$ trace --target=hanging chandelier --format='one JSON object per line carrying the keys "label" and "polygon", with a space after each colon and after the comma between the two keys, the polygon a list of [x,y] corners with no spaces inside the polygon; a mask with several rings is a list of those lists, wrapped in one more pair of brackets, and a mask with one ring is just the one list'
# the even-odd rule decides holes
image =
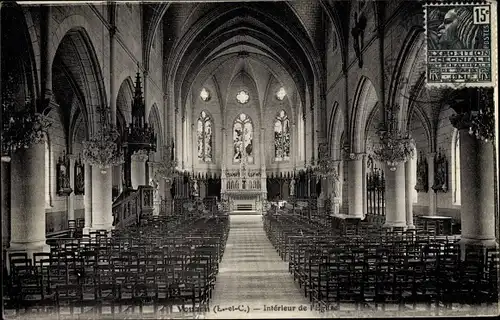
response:
{"label": "hanging chandelier", "polygon": [[83,158],[84,162],[101,169],[101,173],[105,174],[108,168],[124,163],[124,156],[118,143],[119,133],[113,126],[109,124],[108,116],[109,108],[105,106],[106,107],[98,107],[97,110],[100,115],[100,127],[96,133],[88,140],[83,142]]}
{"label": "hanging chandelier", "polygon": [[24,108],[20,109],[16,106],[15,95],[10,85],[14,82],[12,76],[9,76],[7,85],[4,89],[2,96],[2,119],[1,144],[2,151],[1,158],[2,162],[9,162],[11,159],[11,154],[19,149],[28,148],[35,144],[44,142],[45,133],[51,124],[50,120],[44,115],[36,112],[36,107],[32,99],[28,97],[25,101]]}
{"label": "hanging chandelier", "polygon": [[155,176],[166,180],[172,178],[176,172],[177,161],[174,157],[173,150],[173,145],[170,143],[163,147],[162,161],[155,165]]}
{"label": "hanging chandelier", "polygon": [[479,92],[478,110],[472,111],[470,113],[470,119],[469,134],[476,137],[476,139],[486,142],[490,141],[494,142],[495,128],[495,119],[493,107],[489,96],[487,91],[481,88],[480,87]]}
{"label": "hanging chandelier", "polygon": [[415,143],[408,132],[403,132],[398,129],[397,117],[397,113],[399,109],[399,105],[393,105],[386,108],[386,122],[382,122],[381,127],[378,132],[379,140],[380,141],[373,146],[373,158],[379,161],[386,163],[391,171],[396,171],[398,165],[407,161],[413,156],[415,149]]}

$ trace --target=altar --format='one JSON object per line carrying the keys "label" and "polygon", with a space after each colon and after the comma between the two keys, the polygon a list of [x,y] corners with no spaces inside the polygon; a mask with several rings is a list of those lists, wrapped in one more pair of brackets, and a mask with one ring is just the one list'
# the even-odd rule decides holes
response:
{"label": "altar", "polygon": [[263,174],[262,169],[249,169],[247,165],[247,157],[243,156],[239,169],[230,170],[226,170],[223,172],[221,180],[222,184],[221,196],[223,201],[227,203],[229,214],[263,214],[263,204],[267,197],[267,192],[265,170]]}

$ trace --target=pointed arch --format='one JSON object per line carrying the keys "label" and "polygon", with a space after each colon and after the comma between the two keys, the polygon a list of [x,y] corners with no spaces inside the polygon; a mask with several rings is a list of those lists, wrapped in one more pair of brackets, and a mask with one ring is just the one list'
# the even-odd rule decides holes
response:
{"label": "pointed arch", "polygon": [[9,77],[13,77],[13,81],[2,81],[2,90],[5,90],[5,86],[15,85],[19,85],[19,88],[10,88],[16,91],[16,100],[23,101],[28,98],[35,102],[38,102],[39,93],[38,68],[39,57],[35,55],[38,45],[38,41],[36,37],[34,25],[30,14],[25,8],[14,2],[2,2],[1,18],[0,18],[3,30],[1,36],[1,55],[2,59],[1,74],[2,80],[6,80]]}
{"label": "pointed arch", "polygon": [[[65,25],[60,26],[59,32],[67,31],[60,37],[56,37],[58,45],[52,60],[52,73],[58,68],[58,64],[66,67],[74,80],[76,85],[83,96],[83,102],[81,107],[83,115],[87,118],[88,130],[91,134],[97,131],[100,125],[97,108],[108,105],[106,93],[105,83],[101,66],[98,59],[95,48],[83,21],[76,20],[72,22],[68,20]],[[76,54],[78,63],[74,63],[74,54]],[[56,82],[52,82],[54,93],[55,91]],[[64,95],[61,91],[60,98],[64,99]],[[83,24],[75,24],[80,21]]]}
{"label": "pointed arch", "polygon": [[156,103],[154,103],[151,108],[149,114],[148,119],[148,123],[151,124],[154,130],[158,140],[157,143],[158,146],[163,146],[163,130],[161,118],[160,113],[158,107]]}
{"label": "pointed arch", "polygon": [[116,99],[117,99],[116,103],[117,111],[124,115],[125,125],[132,122],[132,116],[131,111],[133,98],[134,94],[134,86],[132,78],[128,75],[122,82],[119,88]]}
{"label": "pointed arch", "polygon": [[365,130],[368,123],[369,116],[373,111],[378,101],[377,92],[372,82],[368,78],[363,76],[360,80],[357,88],[354,103],[352,116],[350,120],[350,125],[351,127],[349,140],[353,152],[362,152],[364,148],[365,134]]}
{"label": "pointed arch", "polygon": [[341,154],[343,146],[344,132],[344,115],[340,106],[336,101],[331,113],[329,126],[330,126],[328,137],[329,139],[329,155],[335,159],[340,159],[342,154]]}

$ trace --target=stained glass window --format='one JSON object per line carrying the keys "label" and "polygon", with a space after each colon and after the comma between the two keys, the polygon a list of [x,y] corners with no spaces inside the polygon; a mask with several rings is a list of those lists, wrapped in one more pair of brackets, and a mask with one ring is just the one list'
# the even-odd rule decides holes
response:
{"label": "stained glass window", "polygon": [[246,114],[242,113],[236,119],[233,126],[233,162],[239,163],[243,155],[248,155],[247,162],[249,163],[253,163],[253,126],[250,118]]}
{"label": "stained glass window", "polygon": [[285,111],[281,110],[277,116],[275,120],[274,127],[274,133],[275,155],[275,161],[288,161],[290,158],[290,125],[289,120]]}
{"label": "stained glass window", "polygon": [[203,101],[207,101],[209,100],[211,96],[209,91],[207,89],[203,88],[200,93],[200,97]]}
{"label": "stained glass window", "polygon": [[281,101],[285,98],[286,94],[286,92],[284,88],[282,86],[276,94],[277,99]]}
{"label": "stained glass window", "polygon": [[198,157],[199,160],[205,162],[212,162],[212,128],[213,124],[211,119],[209,115],[204,111],[202,111],[198,119],[197,125]]}
{"label": "stained glass window", "polygon": [[243,104],[247,103],[249,99],[249,95],[246,91],[242,90],[237,94],[236,98],[239,103]]}

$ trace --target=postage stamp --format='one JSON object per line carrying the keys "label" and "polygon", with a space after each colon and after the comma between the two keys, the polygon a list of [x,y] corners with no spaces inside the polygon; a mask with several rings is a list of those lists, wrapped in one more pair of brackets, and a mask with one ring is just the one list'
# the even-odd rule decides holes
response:
{"label": "postage stamp", "polygon": [[455,2],[436,2],[425,5],[426,53],[426,76],[428,86],[445,86],[449,87],[466,86],[477,86],[486,87],[495,85],[496,77],[496,57],[497,53],[496,32],[496,3],[485,1],[459,1]]}

